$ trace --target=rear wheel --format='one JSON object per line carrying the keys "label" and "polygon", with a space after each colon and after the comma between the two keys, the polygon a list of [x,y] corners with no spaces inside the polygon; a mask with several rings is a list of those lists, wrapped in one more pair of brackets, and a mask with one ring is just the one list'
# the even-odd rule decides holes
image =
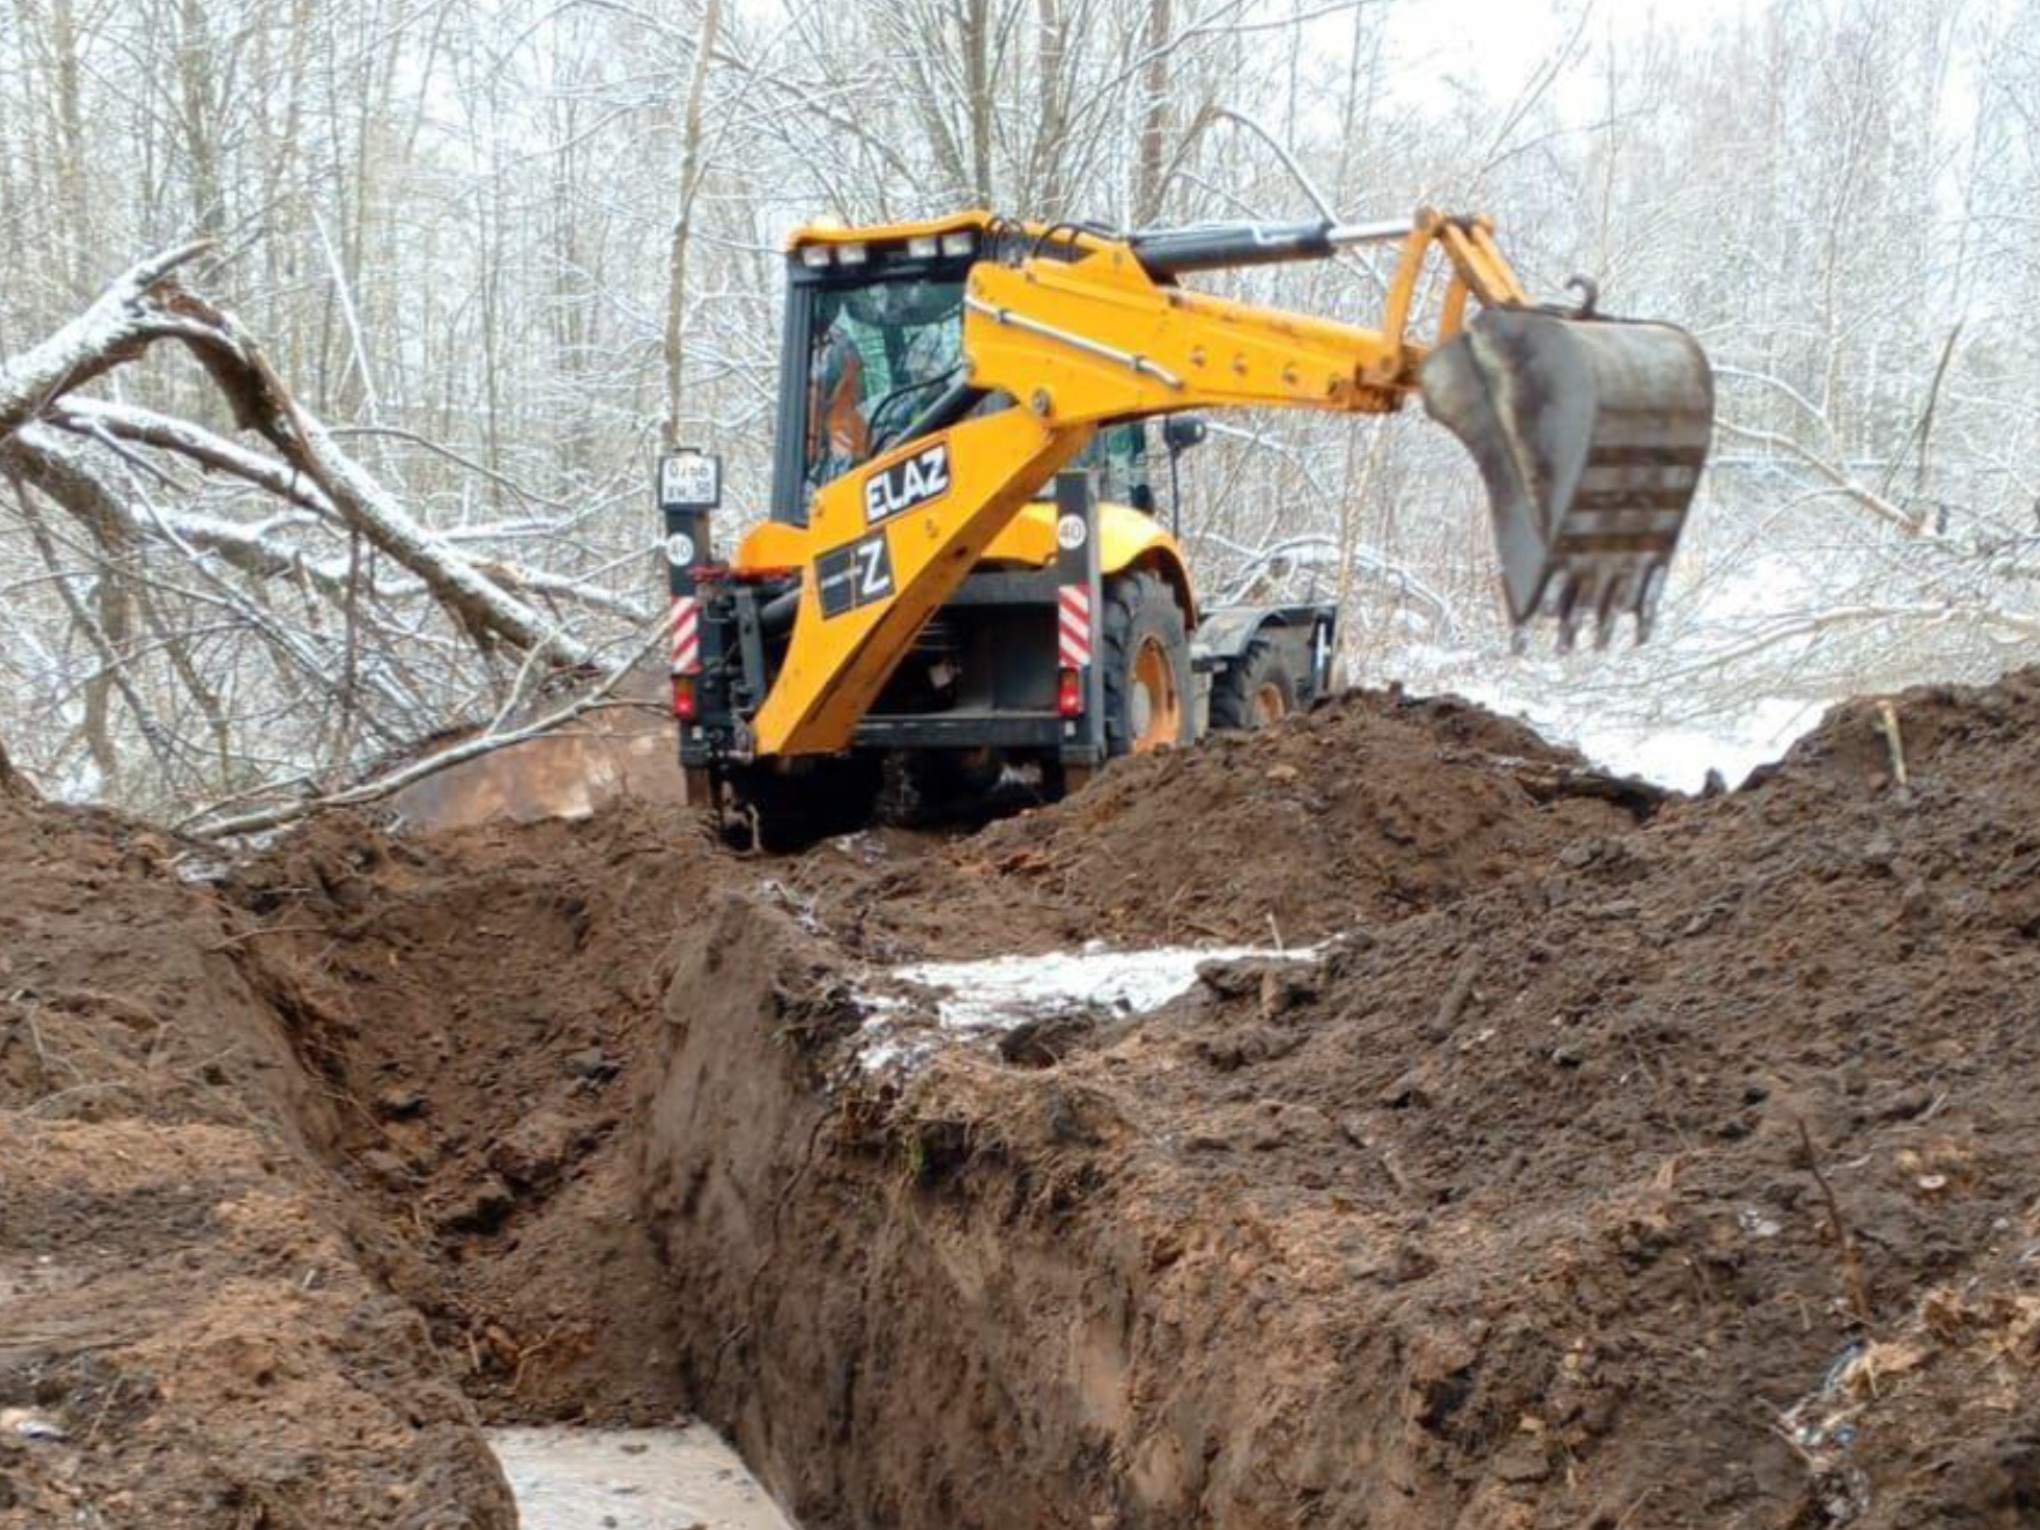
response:
{"label": "rear wheel", "polygon": [[1287,656],[1278,645],[1266,638],[1255,639],[1239,659],[1214,678],[1210,700],[1210,722],[1213,729],[1252,730],[1267,727],[1296,710],[1299,689]]}
{"label": "rear wheel", "polygon": [[1108,754],[1135,754],[1192,743],[1195,736],[1191,662],[1186,617],[1169,582],[1150,570],[1141,570],[1112,577],[1105,586],[1099,661],[1102,665]]}

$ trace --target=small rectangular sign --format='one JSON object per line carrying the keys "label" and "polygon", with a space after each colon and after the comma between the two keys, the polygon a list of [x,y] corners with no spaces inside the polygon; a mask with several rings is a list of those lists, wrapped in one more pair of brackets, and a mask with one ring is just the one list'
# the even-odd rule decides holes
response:
{"label": "small rectangular sign", "polygon": [[658,466],[658,499],[663,512],[715,509],[719,507],[721,496],[721,464],[718,456],[690,448],[685,448],[664,454]]}
{"label": "small rectangular sign", "polygon": [[948,493],[951,485],[950,458],[947,440],[939,441],[867,478],[863,487],[866,522],[872,525],[933,501]]}

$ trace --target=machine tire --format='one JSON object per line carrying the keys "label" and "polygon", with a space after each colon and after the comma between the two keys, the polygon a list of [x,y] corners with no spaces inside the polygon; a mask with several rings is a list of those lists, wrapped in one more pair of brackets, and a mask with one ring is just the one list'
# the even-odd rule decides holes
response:
{"label": "machine tire", "polygon": [[1255,638],[1238,660],[1214,677],[1209,704],[1210,725],[1215,730],[1249,731],[1264,728],[1298,710],[1299,688],[1287,656],[1277,644],[1266,638]]}
{"label": "machine tire", "polygon": [[1186,618],[1170,583],[1152,570],[1135,570],[1106,580],[1098,657],[1102,670],[1108,755],[1117,756],[1195,742],[1194,685]]}

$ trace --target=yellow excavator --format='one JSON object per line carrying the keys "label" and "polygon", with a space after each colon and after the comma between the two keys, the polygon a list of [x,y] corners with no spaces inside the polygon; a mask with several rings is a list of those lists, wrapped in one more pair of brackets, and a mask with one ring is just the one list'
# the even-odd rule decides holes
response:
{"label": "yellow excavator", "polygon": [[[1071,790],[1111,756],[1191,743],[1207,728],[1255,727],[1308,704],[1331,687],[1339,614],[1328,604],[1206,608],[1181,545],[1159,516],[1149,422],[1158,421],[1173,483],[1178,454],[1204,434],[1199,410],[1280,407],[1367,414],[1396,411],[1412,393],[1472,451],[1488,492],[1506,603],[1514,622],[1554,619],[1562,646],[1627,614],[1646,631],[1705,459],[1713,420],[1712,374],[1696,341],[1676,326],[1603,317],[1593,304],[1535,305],[1496,246],[1489,220],[1425,210],[1395,222],[1206,225],[1134,232],[1010,221],[984,212],[882,227],[809,226],[790,238],[779,418],[769,515],[719,560],[710,524],[723,499],[719,459],[694,449],[667,452],[657,467],[672,599],[672,699],[690,791],[733,811],[767,847],[789,846],[866,823],[883,791],[923,806],[980,802],[1018,781],[1045,797]],[[1184,286],[1197,273],[1335,256],[1366,244],[1398,248],[1378,329],[1231,300]],[[1446,285],[1431,305],[1421,285],[1433,271]],[[1423,336],[1412,333],[1420,306],[1436,315]]]}

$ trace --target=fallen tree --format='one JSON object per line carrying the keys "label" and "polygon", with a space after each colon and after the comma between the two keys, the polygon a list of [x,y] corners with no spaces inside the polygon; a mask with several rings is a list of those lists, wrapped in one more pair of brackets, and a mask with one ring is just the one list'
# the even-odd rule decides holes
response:
{"label": "fallen tree", "polygon": [[[562,673],[598,678],[618,619],[643,632],[646,605],[595,580],[500,554],[485,535],[448,536],[357,457],[287,384],[254,335],[183,278],[207,246],[189,243],[137,262],[80,315],[0,365],[0,475],[44,572],[20,586],[53,594],[69,638],[32,672],[46,706],[69,725],[56,731],[88,752],[102,793],[118,784],[121,757],[139,742],[160,766],[156,806],[188,809],[273,785],[300,796],[368,753],[479,711],[500,712],[508,695]],[[80,391],[142,360],[167,341],[196,359],[233,425],[229,432],[182,413]],[[75,747],[38,760],[45,774],[76,771]],[[266,744],[278,730],[292,737],[281,753]]]}

